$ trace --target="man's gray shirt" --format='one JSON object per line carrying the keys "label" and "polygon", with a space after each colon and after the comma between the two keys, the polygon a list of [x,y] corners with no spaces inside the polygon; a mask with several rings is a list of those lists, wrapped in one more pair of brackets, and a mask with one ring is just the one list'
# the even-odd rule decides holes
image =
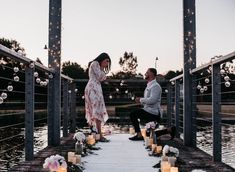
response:
{"label": "man's gray shirt", "polygon": [[148,112],[155,115],[162,115],[161,106],[161,99],[162,89],[161,87],[156,80],[153,80],[148,83],[146,88],[144,92],[144,97],[142,98],[140,98],[140,103],[144,106],[143,109]]}

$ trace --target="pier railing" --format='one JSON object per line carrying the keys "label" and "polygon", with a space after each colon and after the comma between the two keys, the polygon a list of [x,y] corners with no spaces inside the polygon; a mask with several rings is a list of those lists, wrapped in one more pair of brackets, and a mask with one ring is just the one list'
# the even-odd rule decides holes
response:
{"label": "pier railing", "polygon": [[[192,95],[184,95],[183,88],[183,83],[184,81],[183,74],[171,79],[168,85],[168,113],[169,124],[174,124],[177,129],[177,133],[183,140],[185,125],[192,125],[191,138],[195,146],[204,149],[208,153],[212,155],[214,161],[221,161],[225,160],[229,164],[232,157],[229,157],[233,148],[228,145],[233,145],[235,130],[234,132],[235,116],[235,67],[234,62],[235,56],[235,52],[234,52],[224,56],[215,56],[210,62],[205,64],[190,71],[193,78],[192,83]],[[184,112],[183,102],[186,96],[191,101],[192,107],[192,112]],[[184,117],[190,114],[192,116],[190,124],[184,122]],[[230,132],[225,130],[230,127]]]}
{"label": "pier railing", "polygon": [[[53,79],[54,70],[51,68],[46,67],[39,63],[27,58],[22,54],[18,52],[18,53],[1,45],[0,46],[0,119],[0,155],[1,163],[6,161],[14,163],[14,159],[20,159],[31,160],[34,158],[34,154],[39,150],[47,146],[48,138],[48,130],[53,130],[47,122],[50,117],[48,112],[52,107],[48,107],[48,96],[54,92],[49,94],[48,86]],[[61,116],[61,132],[60,136],[67,136],[69,131],[75,131],[75,113],[76,99],[75,95],[76,93],[75,84],[73,83],[73,79],[64,75],[61,75],[61,109],[62,107]],[[21,151],[25,149],[25,153]]]}

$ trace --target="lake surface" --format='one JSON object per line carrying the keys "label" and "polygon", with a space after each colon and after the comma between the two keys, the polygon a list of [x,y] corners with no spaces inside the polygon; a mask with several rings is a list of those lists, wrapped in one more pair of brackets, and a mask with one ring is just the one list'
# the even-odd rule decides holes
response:
{"label": "lake surface", "polygon": [[[223,126],[222,127],[222,158],[223,162],[231,166],[231,167],[235,168],[235,158],[234,160],[235,152],[235,125],[225,125]],[[204,127],[200,127],[200,129],[198,129],[197,136],[197,146],[204,151],[211,155],[212,155],[212,127],[210,126],[206,126]],[[0,160],[0,171],[7,171],[7,169],[16,164],[20,161],[24,161],[25,154],[24,153],[24,146],[20,147],[16,150],[12,154],[7,156],[7,159],[5,156],[5,160],[1,159]],[[47,146],[47,125],[43,126],[35,127],[35,146],[34,151],[35,153],[44,148]],[[20,132],[20,134],[24,135],[24,128],[22,128]],[[6,145],[10,147],[13,145]]]}

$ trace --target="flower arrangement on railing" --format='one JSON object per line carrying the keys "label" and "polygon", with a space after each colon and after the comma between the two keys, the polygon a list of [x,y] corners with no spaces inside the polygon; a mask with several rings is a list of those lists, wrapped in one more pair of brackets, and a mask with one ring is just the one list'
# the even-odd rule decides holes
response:
{"label": "flower arrangement on railing", "polygon": [[61,156],[57,154],[58,155],[53,155],[45,159],[43,166],[43,168],[48,169],[52,172],[54,171],[57,172],[60,170],[61,172],[62,170],[67,171],[66,168],[67,170],[67,164],[64,157]]}

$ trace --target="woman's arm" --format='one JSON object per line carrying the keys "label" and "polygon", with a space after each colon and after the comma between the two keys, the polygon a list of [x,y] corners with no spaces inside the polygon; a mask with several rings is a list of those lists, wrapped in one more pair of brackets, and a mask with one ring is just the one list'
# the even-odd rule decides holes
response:
{"label": "woman's arm", "polygon": [[99,63],[97,61],[93,61],[91,64],[91,66],[90,66],[94,73],[96,77],[99,81],[102,81],[106,79],[106,75],[103,70],[101,70]]}

